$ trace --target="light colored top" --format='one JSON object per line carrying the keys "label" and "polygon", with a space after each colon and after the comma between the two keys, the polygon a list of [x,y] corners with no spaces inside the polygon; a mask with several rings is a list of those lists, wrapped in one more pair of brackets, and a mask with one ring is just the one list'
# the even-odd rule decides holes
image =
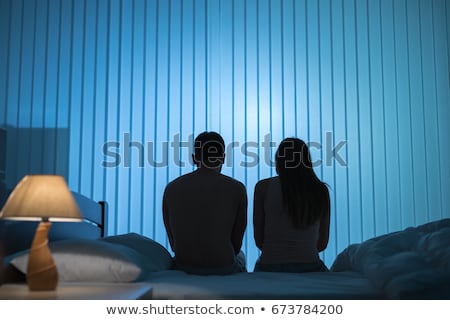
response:
{"label": "light colored top", "polygon": [[281,187],[281,183],[279,177],[274,177],[268,179],[262,180],[255,186],[254,217],[254,228],[255,240],[258,247],[262,252],[259,262],[265,264],[298,263],[313,263],[319,261],[319,252],[325,249],[328,241],[329,229],[329,210],[327,215],[310,226],[303,228],[295,228],[289,217],[287,210],[283,210],[283,201]]}
{"label": "light colored top", "polygon": [[165,190],[163,200],[163,213],[164,221],[171,247],[175,254],[177,264],[189,267],[204,267],[218,268],[233,265],[236,256],[240,251],[247,222],[247,195],[245,187],[242,183],[232,178],[208,169],[198,169],[193,172],[182,176],[169,183]]}

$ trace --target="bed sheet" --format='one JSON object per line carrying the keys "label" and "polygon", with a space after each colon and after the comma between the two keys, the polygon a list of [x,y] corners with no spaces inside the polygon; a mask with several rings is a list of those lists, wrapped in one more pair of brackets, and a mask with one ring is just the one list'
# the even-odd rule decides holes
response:
{"label": "bed sheet", "polygon": [[145,280],[152,285],[152,299],[173,299],[178,300],[185,299],[208,300],[235,299],[239,300],[252,299],[269,299],[273,300],[286,299],[306,299],[310,300],[325,299],[341,300],[346,299],[383,299],[382,295],[370,282],[359,273],[355,272],[337,272],[293,274],[285,273],[253,272],[222,276],[204,276],[190,275],[180,271],[170,270],[153,273]]}

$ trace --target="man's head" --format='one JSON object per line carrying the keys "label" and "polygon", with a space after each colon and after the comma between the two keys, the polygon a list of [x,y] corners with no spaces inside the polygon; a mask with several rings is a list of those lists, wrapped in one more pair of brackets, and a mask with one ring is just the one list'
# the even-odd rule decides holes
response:
{"label": "man's head", "polygon": [[222,166],[224,162],[225,155],[224,151],[225,149],[225,144],[223,139],[218,133],[214,132],[207,132],[205,131],[197,136],[194,143],[194,149],[193,160],[197,167],[202,168],[206,168],[215,170],[220,171]]}

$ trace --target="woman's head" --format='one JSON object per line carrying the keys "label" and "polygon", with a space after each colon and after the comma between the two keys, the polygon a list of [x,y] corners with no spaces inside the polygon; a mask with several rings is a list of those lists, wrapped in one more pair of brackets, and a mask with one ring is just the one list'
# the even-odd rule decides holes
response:
{"label": "woman's head", "polygon": [[276,169],[278,174],[281,174],[287,171],[301,170],[312,171],[312,163],[311,158],[308,147],[304,141],[300,139],[296,138],[285,138],[280,144],[277,150],[276,155]]}

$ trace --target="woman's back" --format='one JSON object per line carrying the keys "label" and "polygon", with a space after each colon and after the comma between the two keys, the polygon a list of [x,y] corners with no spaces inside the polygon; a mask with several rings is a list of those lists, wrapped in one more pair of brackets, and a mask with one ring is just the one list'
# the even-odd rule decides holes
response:
{"label": "woman's back", "polygon": [[320,224],[318,220],[310,226],[297,228],[293,224],[287,211],[283,206],[283,199],[279,177],[275,177],[263,181],[267,184],[263,203],[265,216],[264,233],[264,241],[262,245],[262,254],[259,262],[268,264],[275,263],[306,263],[317,262],[319,259],[317,245],[319,237],[319,228]]}

